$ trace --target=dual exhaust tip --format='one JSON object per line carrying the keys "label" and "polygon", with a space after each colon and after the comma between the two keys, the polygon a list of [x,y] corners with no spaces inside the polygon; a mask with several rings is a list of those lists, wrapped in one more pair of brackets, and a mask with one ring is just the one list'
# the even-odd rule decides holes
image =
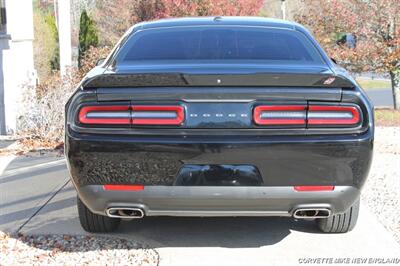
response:
{"label": "dual exhaust tip", "polygon": [[140,208],[117,207],[116,207],[111,207],[106,210],[106,213],[108,217],[114,218],[133,219],[139,219],[144,217],[144,211]]}
{"label": "dual exhaust tip", "polygon": [[297,219],[305,219],[324,218],[328,218],[331,214],[331,210],[326,208],[299,208],[294,211],[293,217]]}
{"label": "dual exhaust tip", "polygon": [[[119,207],[111,207],[106,210],[107,216],[113,218],[134,219],[138,219],[143,218],[145,214],[143,209],[139,208]],[[305,219],[324,218],[328,218],[331,214],[331,210],[326,208],[299,208],[294,211],[293,217],[297,219]]]}

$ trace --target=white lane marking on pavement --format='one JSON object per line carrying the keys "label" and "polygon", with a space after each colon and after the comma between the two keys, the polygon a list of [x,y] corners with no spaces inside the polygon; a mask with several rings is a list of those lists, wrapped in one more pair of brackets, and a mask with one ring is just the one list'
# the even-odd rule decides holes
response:
{"label": "white lane marking on pavement", "polygon": [[24,167],[19,168],[14,170],[5,171],[2,176],[9,176],[18,174],[37,169],[49,167],[53,166],[60,165],[64,164],[66,162],[65,158],[59,160],[43,163],[42,163],[30,166]]}
{"label": "white lane marking on pavement", "polygon": [[1,177],[3,173],[7,167],[16,157],[15,155],[11,155],[9,156],[1,156],[0,159],[0,175]]}

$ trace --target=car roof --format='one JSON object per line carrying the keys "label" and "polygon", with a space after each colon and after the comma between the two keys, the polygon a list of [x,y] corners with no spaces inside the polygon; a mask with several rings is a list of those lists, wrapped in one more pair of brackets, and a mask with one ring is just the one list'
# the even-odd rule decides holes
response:
{"label": "car roof", "polygon": [[133,26],[138,29],[148,29],[166,27],[193,26],[200,26],[223,25],[248,26],[255,26],[274,27],[278,28],[295,29],[297,25],[297,27],[301,27],[301,25],[296,23],[278,19],[266,18],[262,17],[226,16],[218,16],[214,17],[193,17],[175,18],[163,19],[147,22],[143,22]]}

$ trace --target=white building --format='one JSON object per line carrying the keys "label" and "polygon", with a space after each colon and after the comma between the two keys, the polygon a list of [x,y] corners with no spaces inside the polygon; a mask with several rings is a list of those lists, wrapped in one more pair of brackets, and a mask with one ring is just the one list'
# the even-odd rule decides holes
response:
{"label": "white building", "polygon": [[0,0],[1,15],[0,38],[0,135],[15,132],[17,124],[18,106],[22,93],[22,87],[26,84],[35,84],[36,80],[36,72],[34,68],[33,49],[33,17],[32,0]]}

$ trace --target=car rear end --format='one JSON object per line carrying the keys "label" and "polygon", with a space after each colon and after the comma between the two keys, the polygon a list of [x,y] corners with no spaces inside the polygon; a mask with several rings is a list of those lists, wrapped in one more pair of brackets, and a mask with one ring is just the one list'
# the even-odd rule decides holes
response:
{"label": "car rear end", "polygon": [[[111,219],[166,215],[171,216],[279,216],[326,219],[345,213],[358,202],[360,191],[367,177],[372,157],[373,137],[373,120],[372,107],[365,94],[344,71],[336,67],[302,27],[285,24],[286,29],[272,25],[237,25],[229,21],[225,24],[190,25],[152,25],[133,28],[123,39],[105,63],[91,72],[71,98],[66,107],[66,153],[72,180],[78,192],[80,202],[91,214]],[[330,231],[338,231],[350,222],[348,214],[337,225],[331,224]]]}

